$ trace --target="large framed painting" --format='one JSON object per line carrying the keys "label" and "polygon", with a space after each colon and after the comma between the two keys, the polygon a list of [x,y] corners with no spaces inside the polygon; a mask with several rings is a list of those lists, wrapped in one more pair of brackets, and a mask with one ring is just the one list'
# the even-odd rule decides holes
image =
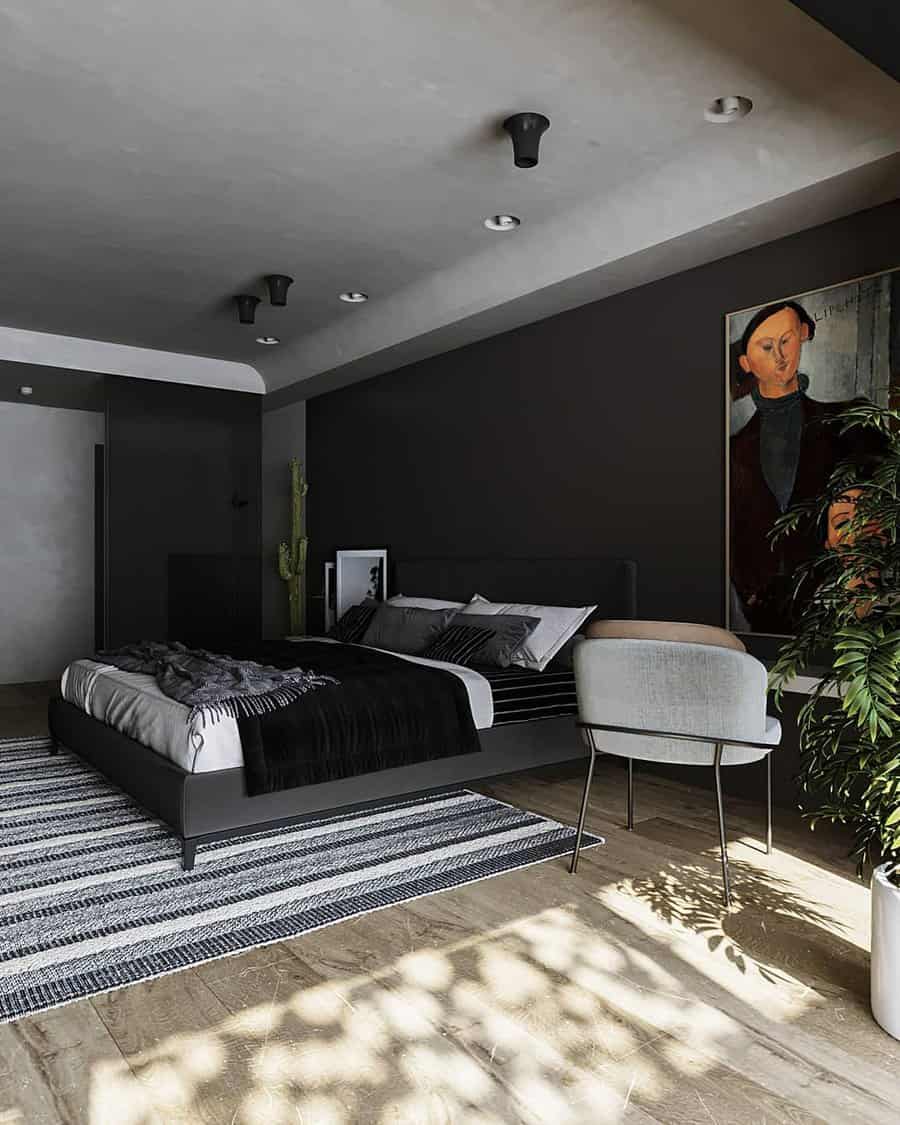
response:
{"label": "large framed painting", "polygon": [[726,316],[726,526],[727,624],[736,631],[780,635],[791,635],[797,606],[792,600],[797,566],[827,541],[827,528],[791,535],[772,545],[768,535],[779,515],[795,502],[820,494],[835,464],[848,453],[839,428],[826,420],[854,400],[867,399],[886,406],[900,402],[900,269],[889,271],[731,313]]}

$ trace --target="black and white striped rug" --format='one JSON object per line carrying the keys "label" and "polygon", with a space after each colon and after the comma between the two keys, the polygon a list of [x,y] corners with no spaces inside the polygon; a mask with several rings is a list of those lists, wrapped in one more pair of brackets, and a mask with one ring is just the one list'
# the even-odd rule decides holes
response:
{"label": "black and white striped rug", "polygon": [[[0,1022],[307,932],[364,913],[550,859],[572,851],[574,829],[466,790],[388,801],[361,811],[322,815],[301,825],[199,846],[194,872],[181,872],[179,840],[94,771],[66,752],[50,758],[48,738],[0,739]],[[602,842],[598,837],[586,837],[585,847]]]}

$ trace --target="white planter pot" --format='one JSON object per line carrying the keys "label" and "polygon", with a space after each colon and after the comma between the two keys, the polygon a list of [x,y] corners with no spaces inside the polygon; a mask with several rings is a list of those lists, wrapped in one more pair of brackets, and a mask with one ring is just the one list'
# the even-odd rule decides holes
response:
{"label": "white planter pot", "polygon": [[886,864],[874,869],[872,880],[871,911],[872,915],[871,942],[871,1005],[873,1016],[883,1029],[900,1040],[900,888],[888,880],[888,874],[893,865]]}

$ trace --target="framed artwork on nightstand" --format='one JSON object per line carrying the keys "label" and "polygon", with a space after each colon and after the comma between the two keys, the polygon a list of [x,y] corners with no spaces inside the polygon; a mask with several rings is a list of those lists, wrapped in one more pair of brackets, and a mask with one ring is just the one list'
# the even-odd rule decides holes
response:
{"label": "framed artwork on nightstand", "polygon": [[325,562],[324,567],[324,618],[325,632],[329,633],[335,623],[336,618],[335,609],[335,562]]}
{"label": "framed artwork on nightstand", "polygon": [[368,597],[381,601],[386,600],[387,569],[387,549],[382,549],[337,550],[335,562],[335,621],[340,620],[346,610]]}

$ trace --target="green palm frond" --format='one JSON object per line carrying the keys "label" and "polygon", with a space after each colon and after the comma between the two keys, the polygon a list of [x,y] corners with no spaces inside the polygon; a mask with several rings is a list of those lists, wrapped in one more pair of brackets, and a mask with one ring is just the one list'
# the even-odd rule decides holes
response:
{"label": "green palm frond", "polygon": [[796,570],[794,596],[805,595],[796,635],[785,642],[771,671],[769,681],[779,707],[785,687],[813,661],[814,654],[830,648],[834,654],[833,665],[801,709],[798,719],[801,750],[800,783],[812,806],[804,811],[812,825],[823,819],[852,826],[854,836],[853,852],[860,869],[881,859],[900,860],[900,562],[900,412],[870,403],[855,403],[825,424],[837,424],[842,435],[864,428],[878,435],[881,447],[877,457],[858,461],[848,458],[836,465],[821,495],[797,505],[780,517],[769,534],[772,540],[823,524],[832,502],[852,489],[860,489],[836,550],[824,549]]}

